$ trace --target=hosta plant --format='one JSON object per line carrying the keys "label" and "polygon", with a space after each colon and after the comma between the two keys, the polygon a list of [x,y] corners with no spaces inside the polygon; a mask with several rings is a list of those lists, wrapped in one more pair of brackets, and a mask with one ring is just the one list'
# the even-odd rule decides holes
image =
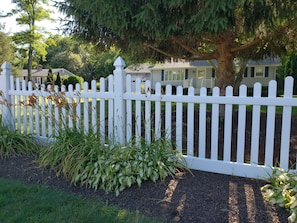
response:
{"label": "hosta plant", "polygon": [[39,161],[42,166],[49,166],[55,169],[58,174],[62,174],[72,181],[73,183],[78,184],[96,189],[100,188],[108,192],[113,191],[117,195],[126,188],[134,184],[141,186],[142,182],[146,180],[151,180],[155,182],[160,179],[163,180],[168,176],[174,177],[176,169],[186,169],[182,155],[173,150],[173,146],[169,140],[163,139],[158,139],[150,143],[146,143],[145,140],[133,140],[125,146],[110,143],[107,145],[100,141],[100,135],[92,133],[85,135],[79,131],[75,130],[67,130],[58,136],[56,142],[49,145],[46,149],[41,152]]}
{"label": "hosta plant", "polygon": [[293,173],[285,172],[283,169],[279,168],[275,168],[272,173],[269,179],[270,183],[262,187],[261,189],[264,193],[264,197],[270,204],[275,205],[279,205],[280,207],[288,209],[290,213],[290,215],[288,218],[288,222],[292,223],[297,221],[296,217],[297,213],[297,173]]}

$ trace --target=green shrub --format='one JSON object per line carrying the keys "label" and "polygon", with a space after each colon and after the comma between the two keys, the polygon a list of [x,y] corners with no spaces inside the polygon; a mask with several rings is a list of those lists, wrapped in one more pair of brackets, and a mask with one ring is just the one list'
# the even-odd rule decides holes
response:
{"label": "green shrub", "polygon": [[74,183],[96,189],[100,188],[108,192],[114,191],[117,195],[126,188],[134,184],[141,186],[142,182],[146,180],[151,180],[155,183],[158,179],[163,180],[168,176],[175,177],[176,168],[186,169],[182,155],[173,150],[171,142],[165,139],[159,139],[147,145],[144,140],[137,143],[133,140],[124,147],[120,145],[106,145],[102,143],[98,134],[90,133],[86,135],[76,129],[71,130],[67,130],[58,137],[56,142],[51,145],[41,152],[40,161],[41,166],[49,166],[57,171],[58,174],[62,174]]}
{"label": "green shrub", "polygon": [[17,155],[34,154],[38,152],[39,151],[39,147],[35,141],[32,135],[24,134],[14,130],[10,130],[10,129],[1,125],[0,126],[0,157],[7,157]]}
{"label": "green shrub", "polygon": [[261,189],[264,193],[264,197],[270,204],[274,205],[278,205],[283,208],[288,209],[290,213],[290,215],[288,218],[288,222],[297,222],[296,216],[297,212],[297,174],[295,173],[289,173],[279,168],[275,168],[272,173],[269,179],[270,183],[262,187]]}
{"label": "green shrub", "polygon": [[71,76],[64,78],[63,82],[63,86],[64,84],[67,88],[68,86],[68,85],[72,84],[75,88],[75,86],[77,83],[80,84],[81,87],[83,84],[83,78],[75,75],[71,75]]}

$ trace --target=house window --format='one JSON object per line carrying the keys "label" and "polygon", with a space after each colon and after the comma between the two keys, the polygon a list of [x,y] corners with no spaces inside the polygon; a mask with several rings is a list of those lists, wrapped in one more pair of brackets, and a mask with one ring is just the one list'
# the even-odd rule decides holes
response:
{"label": "house window", "polygon": [[262,67],[256,67],[255,70],[255,77],[264,77],[264,68]]}
{"label": "house window", "polygon": [[183,69],[176,69],[174,70],[164,70],[164,81],[180,81],[185,79],[185,70]]}
{"label": "house window", "polygon": [[205,79],[206,75],[206,70],[204,69],[197,69],[197,71],[196,78],[199,79]]}

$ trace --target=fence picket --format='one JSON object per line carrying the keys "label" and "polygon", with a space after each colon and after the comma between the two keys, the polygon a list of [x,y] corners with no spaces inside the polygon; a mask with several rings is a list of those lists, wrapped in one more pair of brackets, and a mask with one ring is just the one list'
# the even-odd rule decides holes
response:
{"label": "fence picket", "polygon": [[[133,116],[132,109],[132,100],[128,100],[130,99],[126,100],[127,118],[126,123],[126,142],[127,142],[131,141],[132,137],[132,114]],[[127,75],[126,80],[126,93],[131,94],[132,90],[132,82],[131,75]]]}
{"label": "fence picket", "polygon": [[[246,118],[246,105],[239,105],[238,114],[238,124],[237,143],[237,151],[236,162],[240,163],[244,163],[244,159],[245,143],[245,136]],[[247,86],[245,85],[241,85],[239,89],[239,98],[243,98],[247,97]]]}
{"label": "fence picket", "polygon": [[[54,104],[55,118],[55,135],[57,136],[59,135],[60,119],[59,109],[57,105],[58,104]],[[56,85],[54,88],[55,95],[56,93],[57,95],[59,91],[59,87]]]}
{"label": "fence picket", "polygon": [[[34,133],[33,118],[34,117],[33,112],[33,105],[29,105],[29,130],[30,134],[33,134]],[[33,91],[32,84],[32,82],[29,82],[28,85],[28,91],[31,92]]]}
{"label": "fence picket", "polygon": [[[91,113],[91,117],[92,129],[93,133],[96,133],[97,131],[97,110],[96,106],[97,104],[97,100],[96,98],[92,98]],[[94,93],[96,93],[97,89],[96,88],[96,82],[97,81],[93,80],[91,82],[91,91]]]}
{"label": "fence picket", "polygon": [[[292,106],[284,106],[283,109],[282,121],[281,142],[280,164],[280,167],[286,170],[287,169],[289,168],[289,156],[290,138],[291,120]],[[289,76],[285,79],[284,92],[284,98],[292,98],[293,90],[293,77]]]}
{"label": "fence picket", "polygon": [[[252,165],[256,165],[258,162],[259,141],[260,127],[260,112],[261,106],[259,105],[253,105],[252,115],[252,119],[251,146],[251,153],[250,162]],[[261,91],[262,85],[259,83],[255,83],[254,88],[254,92],[253,97],[256,98],[260,98],[261,96]]]}
{"label": "fence picket", "polygon": [[[41,129],[42,137],[46,137],[46,119],[47,115],[46,112],[46,108],[45,97],[41,97],[41,116],[42,114],[41,121]],[[43,84],[41,87],[41,94],[44,95],[45,95],[45,87]],[[25,87],[25,82],[23,86]]]}
{"label": "fence picket", "polygon": [[[176,140],[177,150],[178,152],[182,152],[182,148],[183,130],[183,109],[182,105],[184,105],[180,102],[177,102],[176,105]],[[183,88],[180,86],[178,86],[177,89],[177,97],[182,96],[183,92]]]}
{"label": "fence picket", "polygon": [[[84,132],[86,135],[89,131],[89,104],[88,99],[87,97],[83,97],[84,105],[83,116],[83,120]],[[88,91],[88,85],[85,81],[84,86],[84,93],[87,93]]]}
{"label": "fence picket", "polygon": [[[141,102],[140,100],[136,100],[135,105],[136,103],[135,116],[135,124],[136,122],[135,129],[135,134],[141,136],[142,132],[141,131],[141,122],[142,118],[141,111]],[[136,82],[136,94],[141,94],[141,84],[140,79],[137,79]],[[136,140],[140,140],[138,137]]]}
{"label": "fence picket", "polygon": [[161,138],[161,101],[160,103],[161,97],[161,84],[158,82],[155,87],[155,95],[160,99],[155,101],[155,140]]}
{"label": "fence picket", "polygon": [[[226,161],[230,161],[231,157],[231,147],[232,129],[232,114],[233,116],[232,104],[226,104],[225,106],[225,110],[224,127],[224,151],[223,160]],[[229,85],[226,89],[226,97],[233,97],[233,88],[230,86]]]}
{"label": "fence picket", "polygon": [[[218,140],[219,122],[219,105],[217,102],[216,104],[212,104],[212,109],[211,128],[211,159],[213,160],[217,160],[218,158]],[[218,99],[218,103],[220,100],[219,101],[220,95],[220,90],[218,87],[214,87],[213,90],[213,97],[219,98]]]}
{"label": "fence picket", "polygon": [[[28,134],[26,133],[28,133],[27,128],[28,124],[27,123],[27,115],[24,115],[23,118],[23,129],[24,133]],[[23,107],[23,114],[27,114],[27,108],[26,104],[27,102],[27,96],[22,96],[22,101],[23,105],[26,105],[24,106]],[[26,83],[23,79],[22,84],[22,91],[26,91]]]}
{"label": "fence picket", "polygon": [[[194,103],[188,103],[187,110],[187,146],[187,155],[193,156],[194,154]],[[194,96],[194,88],[192,87],[191,86],[188,90],[188,95],[190,96]]]}
{"label": "fence picket", "polygon": [[[101,97],[103,98],[100,98],[99,107],[100,107],[99,116],[99,120],[100,136],[102,141],[105,142],[105,138],[106,132],[105,128],[106,126],[106,117],[105,110],[106,112],[105,98]],[[100,79],[100,93],[102,93],[106,91],[105,79],[102,76]]]}
{"label": "fence picket", "polygon": [[[199,106],[199,148],[199,152],[198,156],[202,158],[205,158],[206,148],[206,110],[206,103],[200,103]],[[200,91],[200,96],[202,97],[206,97],[207,95],[207,89],[205,88],[201,88]]]}
{"label": "fence picket", "polygon": [[[112,142],[114,134],[113,124],[114,122],[114,101],[111,99],[109,99],[108,102],[108,137],[109,135],[108,140],[110,142]],[[113,92],[114,91],[114,87],[113,82],[114,84],[114,79],[112,75],[109,75],[108,80],[108,90],[109,92]]]}
{"label": "fence picket", "polygon": [[[8,101],[7,102],[12,104],[12,106],[10,106],[11,111],[11,115],[7,117],[7,122],[3,121],[2,122],[3,125],[7,125],[13,130],[17,129],[16,128],[15,124],[16,118],[15,120],[16,111],[14,103],[16,103],[15,95],[9,95],[11,96],[6,96],[8,97]],[[8,89],[15,89],[15,84],[13,75],[11,75],[9,79],[10,83],[10,88]],[[2,110],[3,114],[1,114],[5,117],[8,112],[9,108],[3,108]],[[1,75],[0,77],[1,79]],[[12,124],[9,124],[10,123]]]}
{"label": "fence picket", "polygon": [[[165,104],[165,127],[166,135],[165,137],[169,140],[173,139],[172,138],[172,126],[171,128],[172,120],[172,106],[170,101],[166,101]],[[167,85],[166,88],[166,96],[168,96],[172,95],[172,87],[171,85]]]}
{"label": "fence picket", "polygon": [[[69,107],[68,121],[69,125],[68,125],[70,129],[73,129],[73,116],[74,118],[73,109],[73,97],[69,97],[68,99]],[[68,92],[71,94],[73,94],[73,86],[71,83],[68,87]],[[50,102],[49,100],[49,104],[51,104]]]}
{"label": "fence picket", "polygon": [[16,101],[14,100],[17,106],[17,113],[16,115],[15,113],[13,118],[17,117],[17,121],[18,125],[17,128],[20,132],[21,130],[21,105],[20,107],[21,103],[21,98],[20,94],[21,96],[20,87],[20,80],[18,77],[16,80],[16,90],[18,93],[18,95],[16,97]]}
{"label": "fence picket", "polygon": [[150,88],[151,90],[151,85],[150,81],[146,81],[145,85],[144,94],[146,95],[145,106],[145,125],[144,123],[145,138],[146,142],[150,143],[151,141],[151,103],[150,96],[151,98],[151,93]]}
{"label": "fence picket", "polygon": [[65,84],[64,86],[63,84],[61,87],[61,93],[60,93],[62,98],[61,105],[62,106],[61,111],[62,115],[61,119],[62,121],[61,125],[62,125],[61,129],[63,130],[67,127],[67,123],[66,110],[65,106],[63,106],[64,102],[63,100],[65,96],[66,88]]}
{"label": "fence picket", "polygon": [[[271,140],[274,138],[275,130],[275,112],[276,108],[274,105],[270,105],[267,109],[267,122],[266,129],[265,156],[265,165],[268,166],[272,167],[273,165],[273,160],[274,144],[274,140]],[[270,98],[274,98],[276,97],[277,87],[277,82],[275,81],[270,81],[268,91],[268,97]]]}
{"label": "fence picket", "polygon": [[[53,115],[52,108],[52,101],[50,97],[47,99],[48,111],[48,136],[51,137],[52,137],[53,132],[52,129],[52,122],[53,118],[52,113]],[[51,86],[49,85],[48,84],[47,91],[50,92],[51,92],[51,88],[50,90]],[[30,81],[29,85],[31,83]]]}

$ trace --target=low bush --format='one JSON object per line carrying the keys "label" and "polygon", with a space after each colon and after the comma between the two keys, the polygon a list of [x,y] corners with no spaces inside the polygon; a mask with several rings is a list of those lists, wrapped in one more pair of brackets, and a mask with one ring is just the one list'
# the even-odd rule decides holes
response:
{"label": "low bush", "polygon": [[277,205],[281,207],[289,210],[290,214],[288,218],[288,222],[292,223],[297,221],[296,217],[297,213],[297,175],[296,173],[292,173],[286,172],[279,168],[275,168],[277,169],[274,169],[269,179],[270,183],[262,187],[261,189],[264,193],[264,197],[269,203],[273,205]]}
{"label": "low bush", "polygon": [[117,195],[126,188],[134,184],[141,186],[142,182],[146,180],[151,180],[155,182],[160,179],[163,180],[168,176],[175,176],[176,169],[186,169],[182,155],[173,150],[173,146],[169,140],[163,139],[158,139],[148,144],[143,139],[139,141],[133,140],[124,147],[120,145],[105,145],[100,139],[100,134],[90,133],[86,135],[78,130],[65,130],[57,139],[55,143],[49,145],[46,149],[41,152],[39,161],[42,166],[49,166],[57,171],[58,174],[62,174],[74,183],[83,185],[95,189],[101,188],[107,192],[114,191]]}
{"label": "low bush", "polygon": [[8,128],[4,126],[0,125],[0,157],[7,157],[17,155],[23,155],[34,154],[38,152],[39,150],[39,146],[35,141],[32,135],[20,133],[20,132],[15,130],[11,130]]}

